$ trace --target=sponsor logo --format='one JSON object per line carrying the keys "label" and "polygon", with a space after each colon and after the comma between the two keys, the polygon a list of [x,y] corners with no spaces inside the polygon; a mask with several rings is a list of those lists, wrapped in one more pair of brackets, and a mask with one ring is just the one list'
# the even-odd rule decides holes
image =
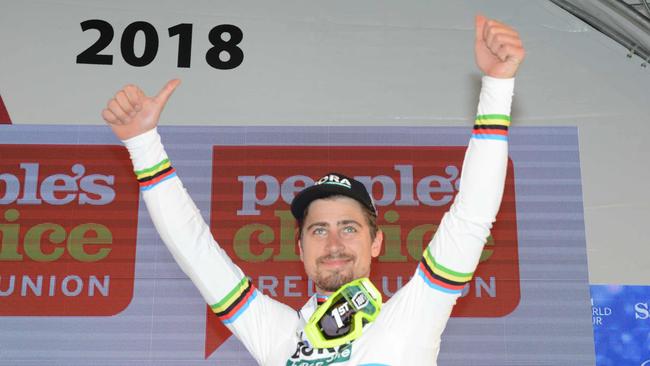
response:
{"label": "sponsor logo", "polygon": [[640,320],[646,320],[650,318],[650,313],[648,304],[647,302],[645,303],[637,303],[634,305],[635,315],[635,319]]}
{"label": "sponsor logo", "polygon": [[344,178],[339,177],[339,176],[331,174],[321,178],[314,183],[315,185],[328,184],[333,184],[342,186],[347,188],[351,188],[351,184],[349,180]]}
{"label": "sponsor logo", "polygon": [[62,316],[113,315],[123,310],[131,300],[133,289],[138,200],[138,187],[133,177],[127,152],[121,146],[41,145],[0,145],[0,279],[0,316],[58,315]]}
{"label": "sponsor logo", "polygon": [[336,348],[318,349],[311,348],[310,346],[301,341],[298,344],[295,352],[287,361],[286,366],[323,366],[343,362],[349,361],[352,353],[352,344],[350,343],[342,345]]}
{"label": "sponsor logo", "polygon": [[592,326],[598,326],[603,325],[603,321],[608,317],[613,315],[612,308],[606,306],[597,306],[593,298],[591,299],[592,311]]}
{"label": "sponsor logo", "polygon": [[[410,280],[425,248],[433,235],[459,188],[460,172],[466,147],[383,147],[357,146],[335,147],[299,146],[216,146],[213,151],[211,227],[216,239],[228,254],[252,280],[260,291],[297,309],[314,293],[314,286],[305,274],[296,243],[296,225],[289,209],[290,202],[298,192],[328,171],[336,171],[355,178],[367,187],[379,211],[378,223],[384,234],[384,249],[373,264],[372,279],[386,300]],[[519,282],[514,180],[510,161],[502,206],[474,277],[467,286],[452,315],[468,317],[497,317],[509,314],[519,303]],[[226,339],[223,335],[227,330],[208,312],[208,329],[206,339],[206,358]]]}
{"label": "sponsor logo", "polygon": [[361,292],[358,292],[353,296],[352,301],[353,305],[355,306],[356,310],[359,310],[365,308],[369,303],[369,301],[365,294]]}

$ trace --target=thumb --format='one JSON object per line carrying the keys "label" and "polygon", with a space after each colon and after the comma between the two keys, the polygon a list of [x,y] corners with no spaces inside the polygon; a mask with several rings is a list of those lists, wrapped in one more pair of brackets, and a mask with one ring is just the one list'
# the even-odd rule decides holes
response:
{"label": "thumb", "polygon": [[486,23],[487,19],[485,16],[481,15],[476,15],[475,18],[475,32],[476,42],[481,42],[483,39],[483,35],[485,23]]}
{"label": "thumb", "polygon": [[167,83],[159,92],[154,98],[157,103],[164,105],[172,94],[176,88],[181,82],[181,80],[179,79],[174,79],[167,82]]}

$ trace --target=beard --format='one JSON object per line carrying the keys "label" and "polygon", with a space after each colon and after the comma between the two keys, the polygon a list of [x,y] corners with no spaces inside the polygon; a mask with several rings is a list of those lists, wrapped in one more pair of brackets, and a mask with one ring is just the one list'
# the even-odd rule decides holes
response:
{"label": "beard", "polygon": [[351,270],[338,270],[334,272],[324,273],[322,271],[318,271],[315,278],[312,279],[318,289],[321,289],[322,291],[333,292],[337,291],[343,285],[354,280]]}
{"label": "beard", "polygon": [[[317,288],[323,291],[334,292],[347,283],[355,279],[352,266],[348,267],[347,266],[334,270],[325,270],[318,266],[315,274],[312,279]],[[355,259],[354,256],[348,255],[336,255],[338,256],[329,255],[317,259],[319,264],[328,260],[349,260],[353,263]]]}

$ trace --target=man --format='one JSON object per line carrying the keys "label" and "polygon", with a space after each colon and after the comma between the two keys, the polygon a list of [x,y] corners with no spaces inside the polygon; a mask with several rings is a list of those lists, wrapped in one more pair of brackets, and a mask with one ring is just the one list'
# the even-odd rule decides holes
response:
{"label": "man", "polygon": [[435,365],[442,334],[452,309],[466,282],[470,280],[501,202],[507,162],[507,132],[514,76],[525,54],[518,32],[501,23],[477,15],[475,51],[477,65],[484,75],[476,122],[465,158],[459,193],[428,246],[412,279],[383,306],[376,290],[365,278],[369,276],[371,259],[380,255],[383,236],[375,224],[377,212],[370,196],[361,183],[339,173],[328,174],[295,196],[291,209],[298,222],[300,255],[309,278],[315,283],[318,293],[298,312],[260,293],[213,239],[207,226],[177,177],[168,159],[155,128],[162,109],[179,82],[173,79],[154,97],[148,97],[136,86],[128,85],[111,99],[102,114],[118,138],[124,141],[130,153],[145,201],[157,230],[178,263],[195,284],[216,315],[244,344],[261,365]]}

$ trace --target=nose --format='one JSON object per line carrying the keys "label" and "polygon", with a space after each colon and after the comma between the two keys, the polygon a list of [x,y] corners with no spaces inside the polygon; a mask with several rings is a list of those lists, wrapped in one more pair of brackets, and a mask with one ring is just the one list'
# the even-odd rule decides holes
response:
{"label": "nose", "polygon": [[344,248],[343,242],[337,233],[331,233],[327,238],[326,246],[326,250],[330,253],[335,253],[342,252]]}

